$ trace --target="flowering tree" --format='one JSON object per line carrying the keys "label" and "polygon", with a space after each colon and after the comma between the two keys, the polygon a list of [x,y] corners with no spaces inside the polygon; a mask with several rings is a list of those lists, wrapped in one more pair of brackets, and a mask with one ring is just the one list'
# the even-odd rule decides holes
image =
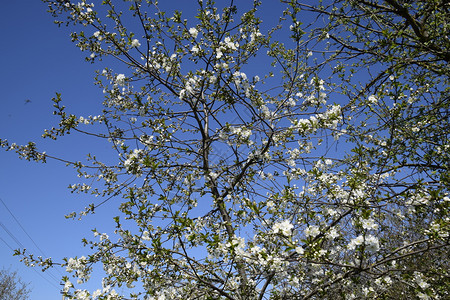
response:
{"label": "flowering tree", "polygon": [[[104,199],[69,217],[82,218],[110,199],[121,199],[114,235],[95,231],[94,238],[83,242],[94,250],[90,255],[65,259],[62,264],[74,279],[64,276],[64,294],[75,299],[289,299],[416,297],[448,297],[449,203],[449,99],[448,95],[449,31],[448,5],[443,1],[330,1],[316,6],[290,1],[279,2],[280,20],[267,30],[259,17],[260,1],[221,4],[198,0],[196,10],[180,12],[151,1],[104,1],[100,4],[46,1],[58,24],[74,26],[72,38],[90,62],[118,60],[97,73],[96,82],[105,93],[103,114],[85,117],[67,113],[59,94],[53,101],[60,125],[45,131],[43,137],[55,139],[74,130],[107,140],[117,154],[115,164],[103,163],[99,156],[89,155],[89,161],[69,163],[90,182],[71,185],[72,192],[87,193]],[[53,156],[39,151],[34,143],[20,146],[1,139],[2,146],[29,160],[45,161]],[[104,278],[98,290],[88,291],[82,288],[97,265],[103,266]],[[26,263],[50,267],[58,263],[18,251]],[[117,287],[127,286],[127,295],[118,295]]]}

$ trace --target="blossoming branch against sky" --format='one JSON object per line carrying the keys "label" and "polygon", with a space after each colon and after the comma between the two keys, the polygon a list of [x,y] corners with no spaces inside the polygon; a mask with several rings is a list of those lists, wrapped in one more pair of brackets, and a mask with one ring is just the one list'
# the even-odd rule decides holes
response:
{"label": "blossoming branch against sky", "polygon": [[[101,112],[102,91],[93,85],[94,71],[99,68],[83,61],[85,56],[69,39],[70,30],[64,27],[59,28],[53,23],[54,19],[46,11],[48,6],[40,1],[27,0],[6,2],[2,5],[0,22],[4,44],[0,42],[2,71],[1,76],[2,96],[0,102],[0,136],[19,143],[26,143],[30,140],[38,140],[44,129],[53,127],[58,120],[52,116],[53,108],[51,101],[56,92],[61,92],[70,109],[82,115],[92,115]],[[67,213],[74,210],[81,210],[87,203],[68,192],[67,186],[79,180],[73,169],[63,167],[64,163],[51,161],[45,164],[32,163],[20,160],[13,153],[4,152],[0,153],[0,197],[25,229],[45,254],[40,252],[5,208],[0,204],[0,222],[9,229],[11,236],[0,227],[0,265],[18,270],[20,276],[23,280],[31,283],[33,300],[60,298],[60,282],[61,273],[54,271],[49,274],[26,267],[19,261],[19,257],[12,255],[14,249],[22,248],[15,239],[31,252],[44,256],[61,259],[64,255],[77,255],[84,251],[80,241],[91,228],[111,228],[111,218],[104,219],[104,225],[97,220],[79,222],[65,219]],[[72,135],[65,138],[63,142],[43,141],[43,145],[52,149],[53,153],[62,157],[83,159],[97,141],[93,139],[89,141]],[[189,1],[172,1],[177,3],[176,8],[181,9],[185,6],[190,6]],[[143,39],[132,39],[132,47],[140,47]],[[195,39],[199,33],[194,27],[188,31]],[[225,41],[224,47],[236,47],[236,45]],[[116,81],[119,85],[123,79],[119,76]],[[101,217],[102,213],[100,210],[95,217]],[[93,35],[101,38],[98,32]],[[103,143],[98,147],[106,147]]]}
{"label": "blossoming branch against sky", "polygon": [[0,115],[0,188],[0,253],[3,267],[12,267],[33,289],[33,299],[71,298],[76,299],[291,299],[330,299],[342,294],[347,299],[417,297],[421,299],[447,298],[449,231],[450,125],[448,7],[438,1],[326,1],[326,5],[286,1],[169,1],[103,1],[99,3],[43,0],[47,5],[34,1],[5,3],[0,23],[4,29],[2,49],[2,97]]}

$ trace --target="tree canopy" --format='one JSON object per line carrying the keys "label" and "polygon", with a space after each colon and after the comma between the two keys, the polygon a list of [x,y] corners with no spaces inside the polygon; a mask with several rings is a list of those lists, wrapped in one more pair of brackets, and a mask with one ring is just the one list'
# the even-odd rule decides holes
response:
{"label": "tree canopy", "polygon": [[[192,1],[192,11],[179,11],[159,1],[105,1],[97,3],[45,0],[57,23],[73,29],[72,40],[86,54],[86,61],[103,66],[94,79],[104,94],[102,115],[80,117],[67,111],[60,93],[53,99],[58,125],[45,131],[42,137],[56,139],[71,132],[93,135],[110,144],[116,156],[103,158],[101,153],[90,153],[85,161],[73,161],[40,151],[34,141],[22,146],[0,139],[1,146],[27,160],[60,159],[73,166],[85,181],[69,186],[72,192],[99,196],[83,211],[69,214],[68,218],[80,218],[99,209],[106,200],[118,203],[119,213],[113,213],[116,230],[110,234],[94,230],[94,237],[83,240],[92,253],[58,262],[17,250],[27,264],[40,264],[44,269],[61,264],[69,274],[63,278],[65,295],[77,299],[273,299],[447,298],[449,289],[449,236],[450,122],[449,113],[450,7],[446,0],[321,1],[311,4],[293,1]],[[100,264],[103,280],[94,292],[82,287]],[[266,4],[276,15],[260,15]]]}

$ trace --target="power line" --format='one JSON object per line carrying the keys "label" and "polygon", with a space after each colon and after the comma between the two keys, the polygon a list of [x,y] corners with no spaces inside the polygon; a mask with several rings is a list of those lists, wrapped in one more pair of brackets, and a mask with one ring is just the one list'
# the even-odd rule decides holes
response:
{"label": "power line", "polygon": [[[0,200],[6,209],[16,222],[23,231],[33,243],[43,256],[43,257],[47,257],[43,251],[36,243],[33,239],[27,232],[25,229],[7,206],[4,201],[0,198]],[[11,233],[5,225],[1,222],[0,223],[0,227],[2,227],[5,232],[10,236],[19,247],[20,248],[24,249],[26,248],[13,233]],[[43,276],[44,275],[40,273],[33,267],[32,266],[32,270],[45,280],[54,287],[60,289],[56,285],[47,278]],[[55,282],[59,282],[55,275],[50,272],[50,270],[47,270],[46,274]],[[15,250],[1,237],[0,238],[7,246],[9,248],[13,251]],[[55,269],[60,275],[62,275],[59,269]]]}
{"label": "power line", "polygon": [[6,209],[16,222],[22,230],[32,242],[41,253],[44,256],[42,257],[47,257],[47,256],[44,252],[36,243],[33,239],[27,232],[18,220],[7,206],[0,196],[0,201]]}
{"label": "power line", "polygon": [[3,241],[3,242],[10,250],[14,252],[14,249],[1,237],[0,236],[0,240]]}
{"label": "power line", "polygon": [[5,232],[14,240],[19,247],[20,248],[25,248],[21,242],[14,236],[2,222],[0,222],[0,227],[2,227]]}
{"label": "power line", "polygon": [[[9,236],[16,242],[19,247],[24,248],[25,248],[21,242],[8,230],[4,224],[0,222],[0,227],[2,227]],[[47,278],[45,277],[34,268],[32,268],[32,270],[45,280],[54,287],[59,289],[56,285]],[[0,237],[0,241],[1,240],[7,245],[8,249],[9,247],[13,252],[14,250],[4,239]],[[53,280],[58,281],[52,274],[47,273]]]}
{"label": "power line", "polygon": [[[0,201],[12,217],[22,230],[32,242],[38,250],[39,250],[43,257],[48,257],[44,252],[37,244],[32,237],[28,233],[19,221],[8,207],[1,197],[0,196]],[[56,269],[57,272],[62,276],[63,276],[59,269]],[[54,277],[54,275],[50,273],[49,274]],[[21,247],[24,248],[26,247]]]}

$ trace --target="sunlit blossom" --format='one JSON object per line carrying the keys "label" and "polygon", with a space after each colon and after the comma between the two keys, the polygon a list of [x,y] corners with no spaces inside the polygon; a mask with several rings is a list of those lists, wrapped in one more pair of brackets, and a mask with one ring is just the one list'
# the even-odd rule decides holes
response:
{"label": "sunlit blossom", "polygon": [[132,48],[133,47],[137,47],[136,48],[141,46],[141,45],[138,39],[133,39],[131,43]]}
{"label": "sunlit blossom", "polygon": [[124,85],[125,84],[125,80],[126,78],[124,74],[118,74],[116,77],[116,83],[120,85]]}
{"label": "sunlit blossom", "polygon": [[190,34],[193,38],[197,38],[199,31],[194,27],[190,28],[189,31]]}
{"label": "sunlit blossom", "polygon": [[368,98],[368,100],[369,102],[374,104],[378,102],[378,100],[374,95],[370,95]]}
{"label": "sunlit blossom", "polygon": [[362,221],[362,225],[364,229],[370,230],[372,229],[376,230],[378,228],[378,224],[376,224],[374,219],[363,219]]}
{"label": "sunlit blossom", "polygon": [[293,226],[289,221],[290,220],[284,220],[284,221],[276,223],[273,225],[272,229],[275,234],[280,233],[281,233],[286,236],[290,235],[292,230]]}
{"label": "sunlit blossom", "polygon": [[320,232],[320,230],[318,226],[311,226],[307,227],[304,231],[305,236],[308,237],[313,237],[317,236]]}

